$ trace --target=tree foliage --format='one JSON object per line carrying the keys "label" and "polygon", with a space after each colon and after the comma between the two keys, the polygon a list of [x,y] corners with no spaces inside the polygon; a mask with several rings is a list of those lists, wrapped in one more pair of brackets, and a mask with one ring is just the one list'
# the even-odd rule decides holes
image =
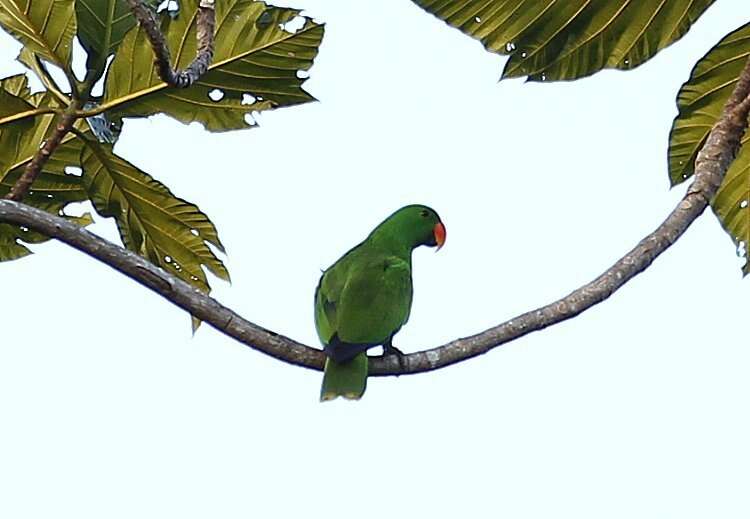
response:
{"label": "tree foliage", "polygon": [[[208,72],[188,89],[174,89],[165,84],[156,74],[153,67],[143,67],[153,61],[152,52],[143,30],[139,28],[130,31],[124,39],[108,73],[102,107],[115,116],[142,117],[158,113],[164,113],[184,123],[198,121],[209,131],[224,131],[246,128],[254,124],[251,113],[308,102],[315,99],[301,88],[303,81],[297,74],[310,68],[323,36],[323,27],[310,19],[300,17],[297,10],[268,7],[265,3],[248,0],[225,0],[217,4],[216,49],[213,62]],[[197,9],[197,0],[182,2],[181,15],[173,18],[164,15],[162,27],[178,68],[186,66],[195,54],[195,18],[187,15]],[[292,31],[292,23],[298,16],[302,26]]]}
{"label": "tree foliage", "polygon": [[509,56],[503,72],[503,78],[526,77],[532,81],[572,80],[587,76],[606,68],[628,70],[637,67],[683,36],[691,26],[715,0],[668,0],[656,2],[632,2],[628,0],[567,0],[563,2],[515,0],[412,0],[418,5],[450,25],[479,40],[490,51]]}
{"label": "tree foliage", "polygon": [[[89,201],[100,216],[114,218],[124,245],[205,292],[211,290],[204,268],[225,281],[230,275],[217,253],[224,250],[212,221],[194,205],[175,196],[171,190],[115,153],[112,146],[123,117],[145,117],[162,112],[184,123],[199,121],[208,131],[227,131],[255,126],[252,113],[313,101],[313,97],[301,87],[305,81],[300,72],[311,68],[323,36],[323,26],[299,14],[299,10],[273,7],[253,0],[229,0],[216,2],[216,48],[213,62],[201,81],[184,90],[166,85],[154,72],[152,49],[124,0],[1,0],[0,25],[24,45],[19,60],[48,87],[46,91],[31,93],[26,74],[7,77],[0,84],[0,195],[7,194],[52,131],[62,111],[79,109],[81,116],[48,161],[23,202],[62,216],[67,203]],[[177,67],[185,66],[195,53],[197,0],[182,0],[179,14],[159,13],[161,27]],[[21,242],[40,243],[44,236],[4,223],[0,227],[0,260],[17,259],[31,252]],[[77,36],[87,54],[85,78],[79,80],[72,71],[72,37]],[[50,66],[62,69],[71,87],[57,84],[49,73]],[[101,95],[92,94],[94,85],[102,79],[105,87]],[[86,215],[75,220],[84,225],[92,220]]]}
{"label": "tree foliage", "polygon": [[[669,177],[674,186],[693,176],[695,160],[711,129],[718,119],[724,103],[736,85],[738,77],[750,53],[750,22],[726,36],[697,63],[688,82],[683,85],[678,96],[678,115],[674,122],[670,136],[669,159]],[[747,246],[750,242],[750,156],[750,148],[744,145],[728,171],[724,181],[712,203],[713,210],[737,247],[738,254],[747,259]],[[746,274],[750,271],[750,262],[746,261],[742,271]],[[746,135],[742,142],[750,141],[750,135]]]}

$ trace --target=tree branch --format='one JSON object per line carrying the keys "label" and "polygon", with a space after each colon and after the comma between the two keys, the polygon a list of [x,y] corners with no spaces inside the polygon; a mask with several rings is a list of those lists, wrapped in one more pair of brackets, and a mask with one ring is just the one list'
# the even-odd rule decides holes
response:
{"label": "tree branch", "polygon": [[35,180],[50,157],[60,144],[62,140],[70,131],[78,118],[75,113],[78,108],[77,102],[73,102],[59,117],[59,119],[51,135],[47,138],[31,160],[26,166],[23,172],[11,189],[5,197],[6,199],[16,201],[21,201],[27,194]]}
{"label": "tree branch", "polygon": [[155,56],[155,63],[160,78],[169,85],[178,88],[185,88],[191,85],[201,77],[208,69],[213,58],[214,48],[215,15],[214,0],[201,0],[199,6],[197,17],[197,37],[198,46],[194,60],[183,71],[176,71],[172,69],[169,49],[154,12],[140,0],[126,0],[128,5],[150,42]]}
{"label": "tree branch", "polygon": [[[696,160],[694,180],[677,206],[659,227],[596,279],[549,305],[533,310],[473,336],[458,339],[439,347],[406,355],[400,361],[397,356],[375,357],[370,364],[370,374],[378,376],[420,373],[437,369],[480,355],[503,344],[573,317],[604,300],[635,276],[645,270],[657,257],[674,243],[706,208],[718,189],[739,148],[742,136],[747,128],[750,109],[750,58],[734,91]],[[105,263],[161,295],[171,302],[225,334],[257,350],[288,363],[321,371],[325,358],[323,352],[256,325],[141,257],[107,241],[59,217],[14,201],[4,200],[0,202],[0,221],[25,226],[61,241]]]}
{"label": "tree branch", "polygon": [[104,239],[65,219],[28,205],[7,200],[0,200],[0,221],[25,226],[61,241],[99,260],[161,295],[171,302],[218,330],[243,343],[271,356],[289,363],[320,370],[323,366],[324,356],[322,351],[301,344],[249,322],[231,310],[199,291],[189,284],[159,268],[142,257]]}

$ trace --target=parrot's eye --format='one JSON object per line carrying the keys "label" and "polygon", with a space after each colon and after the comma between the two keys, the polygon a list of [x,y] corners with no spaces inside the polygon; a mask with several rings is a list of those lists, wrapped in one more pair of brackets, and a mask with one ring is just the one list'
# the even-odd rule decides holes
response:
{"label": "parrot's eye", "polygon": [[424,218],[428,217],[429,215],[429,211],[425,209],[424,209],[420,212],[420,216]]}

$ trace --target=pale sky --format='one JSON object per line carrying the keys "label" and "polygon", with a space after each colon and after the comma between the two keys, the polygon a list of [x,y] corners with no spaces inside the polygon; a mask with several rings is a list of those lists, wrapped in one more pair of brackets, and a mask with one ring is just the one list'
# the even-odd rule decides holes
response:
{"label": "pale sky", "polygon": [[[355,517],[650,519],[747,518],[750,514],[750,353],[747,330],[750,289],[732,244],[709,212],[653,266],[604,303],[578,317],[458,365],[424,375],[371,379],[362,402],[318,403],[320,373],[286,365],[239,344],[204,325],[192,338],[188,315],[156,295],[80,253],[54,242],[34,248],[35,256],[0,265],[4,294],[0,373],[0,517],[100,519]],[[414,255],[415,297],[410,321],[394,341],[403,351],[415,351],[482,330],[564,295],[600,273],[663,220],[685,189],[669,189],[666,152],[677,92],[696,61],[720,38],[746,21],[747,11],[738,0],[719,0],[683,39],[634,72],[607,71],[585,80],[562,84],[525,84],[520,80],[498,82],[504,59],[405,1],[298,0],[293,3],[327,25],[326,37],[306,88],[321,101],[261,115],[259,129],[216,135],[160,117],[128,122],[115,151],[169,186],[177,195],[198,204],[216,224],[227,250],[232,286],[213,279],[215,297],[251,321],[316,346],[311,300],[320,273],[392,211],[408,203],[426,203],[440,212],[449,234],[442,251],[418,250]],[[17,44],[0,34],[0,74],[18,73]],[[91,230],[116,240],[114,223],[100,218]]]}

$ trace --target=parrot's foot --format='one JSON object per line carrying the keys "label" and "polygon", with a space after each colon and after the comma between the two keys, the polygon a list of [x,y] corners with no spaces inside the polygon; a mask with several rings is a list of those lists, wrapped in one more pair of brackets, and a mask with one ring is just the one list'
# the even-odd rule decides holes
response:
{"label": "parrot's foot", "polygon": [[397,356],[400,370],[405,371],[406,367],[405,354],[400,350],[392,345],[389,340],[389,342],[383,345],[383,352],[382,357],[386,357],[392,355]]}
{"label": "parrot's foot", "polygon": [[383,347],[383,351],[382,356],[394,355],[398,355],[399,357],[403,357],[405,354],[399,349],[395,347],[391,344],[384,344]]}

